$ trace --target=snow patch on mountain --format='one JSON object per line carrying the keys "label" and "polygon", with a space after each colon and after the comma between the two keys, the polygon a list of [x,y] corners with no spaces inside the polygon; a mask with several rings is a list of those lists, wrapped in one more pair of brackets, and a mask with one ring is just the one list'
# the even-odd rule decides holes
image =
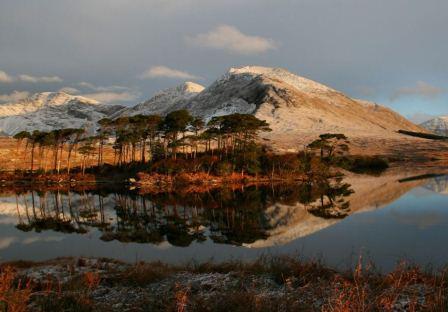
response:
{"label": "snow patch on mountain", "polygon": [[113,115],[113,117],[126,116],[132,116],[140,114],[146,115],[155,114],[163,115],[170,111],[175,109],[179,104],[189,100],[204,90],[204,87],[193,82],[186,82],[181,85],[163,90],[157,93],[150,99],[131,108],[126,108]]}
{"label": "snow patch on mountain", "polygon": [[448,116],[440,116],[427,121],[421,124],[422,127],[436,134],[444,136],[448,136]]}
{"label": "snow patch on mountain", "polygon": [[253,76],[265,76],[282,81],[301,91],[305,92],[314,93],[319,93],[338,92],[324,85],[303,77],[294,74],[285,69],[281,68],[274,68],[258,66],[247,66],[239,68],[231,68],[226,76],[228,77],[236,75],[247,74]]}
{"label": "snow patch on mountain", "polygon": [[10,116],[15,115],[21,115],[25,113],[29,113],[34,112],[45,107],[66,105],[68,103],[74,101],[82,102],[88,104],[95,105],[100,103],[95,100],[79,96],[73,96],[63,92],[44,92],[42,93],[37,93],[27,98],[21,100],[15,103],[10,103],[0,104],[0,117]]}
{"label": "snow patch on mountain", "polygon": [[102,104],[95,100],[79,96],[75,96],[60,92],[46,92],[35,94],[28,98],[19,101],[15,103],[9,103],[0,105],[0,131],[9,135],[13,135],[21,131],[32,131],[37,130],[46,131],[63,128],[84,128],[91,133],[95,131],[97,121],[108,116],[113,112],[123,108],[120,106],[114,106]]}

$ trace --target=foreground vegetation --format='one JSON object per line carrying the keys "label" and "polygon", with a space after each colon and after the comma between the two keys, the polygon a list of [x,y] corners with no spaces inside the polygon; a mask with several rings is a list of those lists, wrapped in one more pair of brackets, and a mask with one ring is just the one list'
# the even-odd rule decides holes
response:
{"label": "foreground vegetation", "polygon": [[445,311],[448,307],[447,279],[446,270],[435,272],[426,272],[417,267],[401,263],[391,272],[382,274],[360,260],[357,266],[351,270],[339,271],[327,267],[316,261],[304,261],[288,257],[264,257],[250,263],[235,262],[217,263],[192,263],[184,265],[172,266],[159,263],[138,263],[131,265],[105,259],[59,259],[41,263],[22,262],[6,263],[1,266],[0,281],[0,300],[2,309],[6,311],[191,311]]}

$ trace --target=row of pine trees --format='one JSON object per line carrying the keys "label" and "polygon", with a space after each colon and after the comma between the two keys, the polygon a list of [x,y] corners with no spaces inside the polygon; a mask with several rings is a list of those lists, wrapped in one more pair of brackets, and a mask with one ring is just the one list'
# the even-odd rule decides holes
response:
{"label": "row of pine trees", "polygon": [[[186,110],[176,110],[163,117],[158,115],[140,115],[125,117],[120,117],[114,120],[106,118],[99,121],[99,127],[94,135],[90,135],[83,129],[70,128],[47,131],[19,132],[14,137],[17,141],[17,150],[23,148],[25,157],[29,157],[31,171],[40,170],[46,172],[50,170],[59,173],[64,169],[68,174],[72,169],[72,160],[81,156],[80,170],[84,173],[88,166],[102,166],[105,162],[105,146],[112,145],[114,155],[113,166],[123,166],[134,163],[147,163],[162,159],[170,159],[175,160],[179,157],[186,159],[194,159],[200,154],[208,154],[220,157],[230,157],[234,155],[245,158],[246,151],[255,144],[259,131],[270,131],[269,124],[249,114],[234,114],[212,118],[207,123],[199,117],[194,117]],[[65,166],[61,168],[63,161]]]}

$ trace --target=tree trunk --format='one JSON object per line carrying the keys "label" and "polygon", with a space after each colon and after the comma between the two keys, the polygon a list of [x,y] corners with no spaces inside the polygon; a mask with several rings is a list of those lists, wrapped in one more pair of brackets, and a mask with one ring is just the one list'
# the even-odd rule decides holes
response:
{"label": "tree trunk", "polygon": [[71,160],[72,147],[69,147],[69,149],[67,159],[67,172],[68,176],[70,174]]}
{"label": "tree trunk", "polygon": [[34,156],[35,144],[33,141],[32,145],[31,158],[31,172],[33,172],[34,166]]}

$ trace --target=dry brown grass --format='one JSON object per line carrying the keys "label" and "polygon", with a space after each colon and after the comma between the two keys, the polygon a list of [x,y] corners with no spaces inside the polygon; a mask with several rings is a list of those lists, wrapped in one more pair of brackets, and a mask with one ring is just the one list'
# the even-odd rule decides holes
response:
{"label": "dry brown grass", "polygon": [[[11,171],[16,169],[23,170],[29,170],[31,163],[31,152],[29,147],[25,155],[25,143],[23,143],[18,147],[15,139],[6,137],[0,137],[0,170]],[[114,151],[111,145],[104,146],[104,153],[103,157],[106,164],[112,164],[114,160]],[[73,168],[81,166],[82,160],[82,156],[79,154],[72,154],[71,167]],[[67,150],[64,150],[62,154],[61,163],[61,170],[67,167]],[[48,170],[52,169],[53,164],[52,159],[52,152],[50,151],[47,155],[46,161]],[[34,166],[36,170],[40,162],[41,162],[36,148]],[[92,166],[96,164],[96,155],[88,159],[88,166]],[[44,165],[44,161],[42,161],[42,165]]]}
{"label": "dry brown grass", "polygon": [[[235,261],[223,263],[194,263],[178,266],[171,266],[159,262],[153,263],[140,262],[134,265],[119,264],[99,273],[96,267],[88,264],[81,266],[86,269],[81,275],[74,274],[69,266],[65,266],[72,278],[62,284],[56,279],[51,279],[38,283],[33,283],[29,280],[21,278],[11,266],[4,266],[0,277],[0,298],[6,311],[26,311],[28,302],[42,311],[90,311],[94,310],[109,311],[109,302],[97,302],[93,294],[100,286],[103,290],[109,287],[116,289],[147,289],[146,297],[132,305],[132,311],[145,311],[149,308],[148,304],[152,304],[151,309],[157,311],[327,311],[337,312],[360,311],[447,311],[447,279],[446,270],[435,273],[424,272],[417,267],[401,263],[392,272],[385,274],[378,273],[369,265],[363,265],[362,258],[353,270],[346,272],[340,272],[326,267],[317,261],[303,261],[288,257],[264,257],[256,261],[248,263]],[[216,285],[211,288],[190,283],[186,276],[207,276],[207,274],[223,274],[235,282],[226,286]],[[258,284],[266,278],[276,283]],[[36,264],[30,264],[31,269]],[[23,263],[17,265],[25,267]]]}
{"label": "dry brown grass", "polygon": [[87,287],[90,291],[96,288],[97,288],[100,283],[101,277],[100,279],[100,274],[96,272],[86,272],[84,275],[85,283]]}
{"label": "dry brown grass", "polygon": [[148,263],[143,262],[139,262],[132,266],[115,276],[113,280],[116,283],[138,286],[144,286],[161,280],[179,271],[179,268],[167,265],[160,262]]}
{"label": "dry brown grass", "polygon": [[32,290],[31,280],[24,281],[21,279],[17,279],[16,272],[11,266],[7,266],[2,268],[0,275],[0,301],[2,310],[6,311],[15,312],[22,312],[27,311],[27,305],[29,301],[33,291]]}

